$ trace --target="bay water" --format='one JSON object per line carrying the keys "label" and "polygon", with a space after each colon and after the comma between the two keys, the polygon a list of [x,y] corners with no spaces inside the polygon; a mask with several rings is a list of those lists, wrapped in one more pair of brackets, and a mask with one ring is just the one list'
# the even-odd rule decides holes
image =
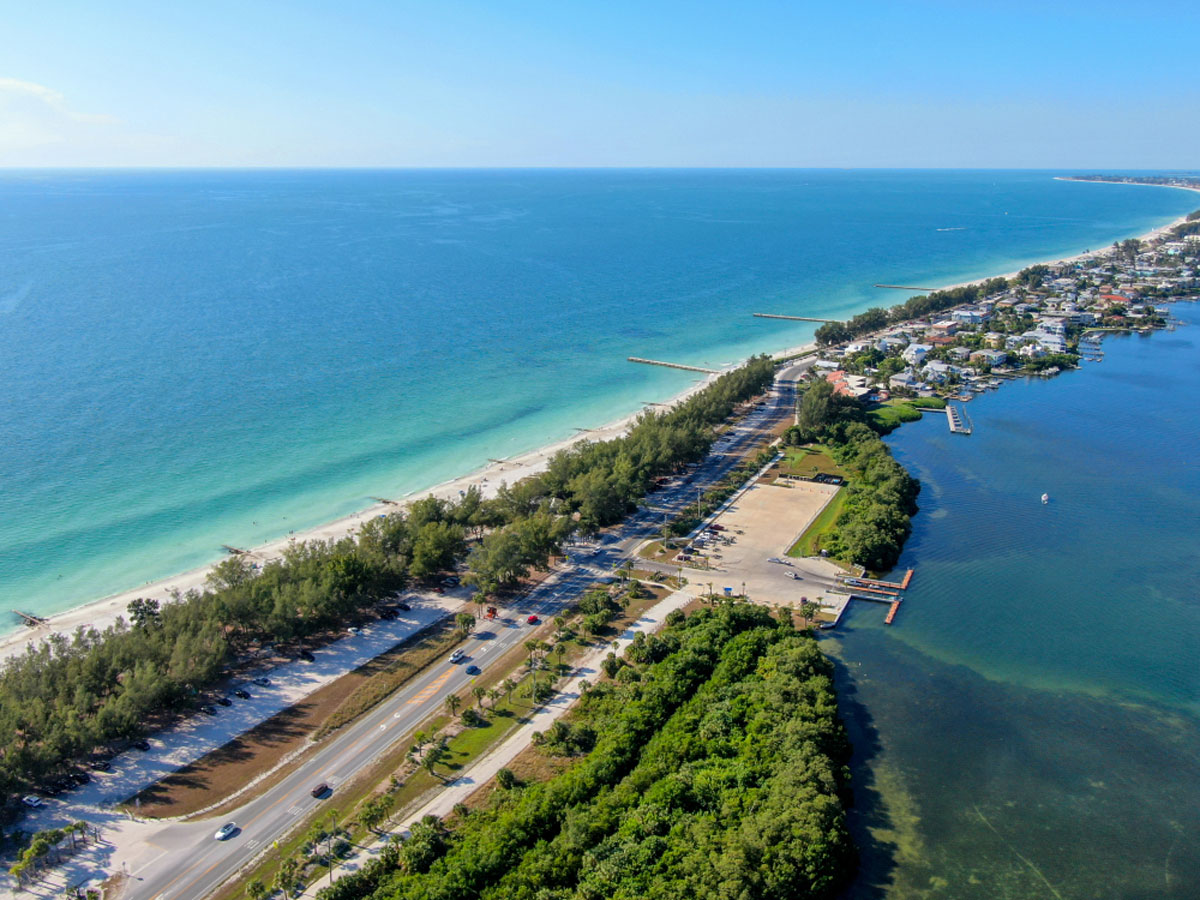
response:
{"label": "bay water", "polygon": [[1200,443],[1195,397],[1200,396],[1200,305],[1174,304],[1174,313],[1189,323],[1174,332],[1106,338],[1103,361],[1054,378],[1017,381],[966,406],[976,428],[970,437],[950,434],[941,414],[901,427],[888,440],[897,458],[922,481],[921,508],[899,566],[916,572],[896,625],[883,626],[883,609],[867,603],[855,607],[838,636],[825,644],[839,660],[845,706],[855,745],[858,804],[854,816],[864,854],[863,874],[852,896],[899,898],[1113,898],[1200,898]]}

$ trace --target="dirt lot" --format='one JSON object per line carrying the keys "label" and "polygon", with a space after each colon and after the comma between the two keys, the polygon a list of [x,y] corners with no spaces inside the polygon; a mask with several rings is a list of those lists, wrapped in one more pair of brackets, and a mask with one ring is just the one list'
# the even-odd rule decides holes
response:
{"label": "dirt lot", "polygon": [[718,556],[712,559],[717,571],[695,574],[694,580],[711,583],[717,592],[729,586],[734,594],[740,594],[744,586],[750,601],[777,606],[798,606],[804,597],[814,601],[836,587],[835,577],[841,570],[833,563],[820,559],[801,559],[778,563],[767,562],[771,558],[784,559],[787,550],[837,492],[835,487],[816,483],[783,481],[776,484],[758,483],[748,490],[717,521],[736,542],[730,545],[720,544],[710,547]]}

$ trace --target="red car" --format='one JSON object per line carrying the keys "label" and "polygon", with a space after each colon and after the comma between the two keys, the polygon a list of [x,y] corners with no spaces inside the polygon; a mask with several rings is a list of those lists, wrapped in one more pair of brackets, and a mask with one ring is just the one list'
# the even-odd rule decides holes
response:
{"label": "red car", "polygon": [[539,623],[539,618],[535,615],[530,615],[527,619],[527,623],[531,625],[535,625]]}

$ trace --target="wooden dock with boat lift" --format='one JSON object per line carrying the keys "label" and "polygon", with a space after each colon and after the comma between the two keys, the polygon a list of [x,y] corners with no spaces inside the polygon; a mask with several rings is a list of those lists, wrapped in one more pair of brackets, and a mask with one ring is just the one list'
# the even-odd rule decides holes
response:
{"label": "wooden dock with boat lift", "polygon": [[969,418],[961,408],[957,408],[952,404],[947,404],[946,409],[946,415],[950,432],[969,435],[973,433],[973,427]]}
{"label": "wooden dock with boat lift", "polygon": [[838,321],[829,319],[810,317],[778,314],[754,313],[753,316],[761,318],[822,323],[832,323]]}
{"label": "wooden dock with boat lift", "polygon": [[705,374],[720,374],[719,370],[689,365],[630,356],[626,359],[631,362],[653,365],[697,372]]}
{"label": "wooden dock with boat lift", "polygon": [[863,577],[854,577],[854,580],[863,584],[871,585],[898,590],[905,591],[911,582],[915,570],[909,569],[901,582],[895,583],[877,579],[871,579]]}
{"label": "wooden dock with boat lift", "polygon": [[902,602],[900,599],[896,599],[891,605],[884,621],[886,625],[891,625],[894,621]]}

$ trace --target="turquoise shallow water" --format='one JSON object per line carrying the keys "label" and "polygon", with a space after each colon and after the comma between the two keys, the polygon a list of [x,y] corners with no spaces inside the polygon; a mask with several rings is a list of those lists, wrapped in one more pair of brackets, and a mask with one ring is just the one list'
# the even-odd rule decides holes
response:
{"label": "turquoise shallow water", "polygon": [[837,317],[906,295],[871,289],[873,282],[936,284],[993,273],[1143,232],[1194,207],[1195,197],[1181,192],[1054,181],[1050,172],[469,172],[311,172],[3,173],[0,177],[0,376],[6,389],[0,415],[0,606],[49,613],[213,560],[222,544],[253,545],[364,507],[371,495],[398,496],[622,415],[690,385],[689,374],[625,363],[628,354],[715,365],[807,340],[811,327],[752,319],[754,310]]}
{"label": "turquoise shallow water", "polygon": [[883,626],[881,608],[856,608],[843,635],[827,644],[841,660],[847,711],[856,743],[857,823],[866,848],[864,873],[853,896],[900,898],[1194,898],[1200,896],[1200,509],[1200,435],[1193,401],[1200,390],[1200,305],[1177,304],[1176,313],[1191,323],[1175,332],[1107,339],[1104,361],[1051,380],[1014,383],[968,404],[976,431],[968,438],[949,434],[942,416],[905,426],[888,439],[895,453],[922,481],[921,509],[900,564],[917,572],[896,626]]}

